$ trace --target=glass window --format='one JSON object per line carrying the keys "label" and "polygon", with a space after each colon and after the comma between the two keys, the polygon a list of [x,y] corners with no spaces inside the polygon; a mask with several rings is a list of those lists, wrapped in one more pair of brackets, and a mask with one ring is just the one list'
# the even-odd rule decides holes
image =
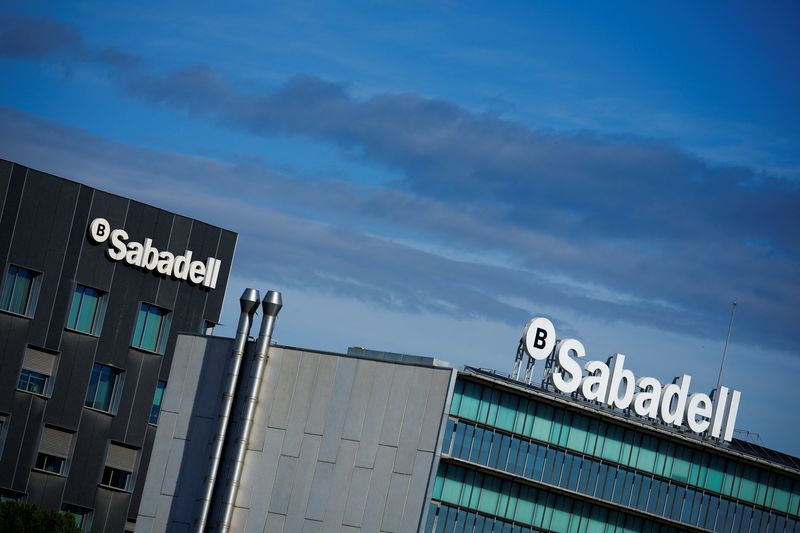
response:
{"label": "glass window", "polygon": [[38,295],[39,281],[40,275],[33,271],[12,265],[10,265],[3,286],[2,293],[0,293],[0,308],[20,315],[29,316],[33,316],[36,300]]}
{"label": "glass window", "polygon": [[95,289],[81,285],[76,285],[71,304],[67,322],[67,328],[78,331],[95,335],[99,334],[102,324],[102,317],[104,313],[105,301],[105,294]]}
{"label": "glass window", "polygon": [[85,406],[108,412],[112,412],[114,396],[120,371],[106,365],[95,363],[93,367],[85,402]]}
{"label": "glass window", "polygon": [[49,376],[41,373],[25,369],[22,369],[18,382],[17,389],[24,391],[42,395],[46,393]]}
{"label": "glass window", "polygon": [[161,406],[166,385],[166,381],[158,381],[151,410],[149,421],[150,424],[157,425],[160,413]]}
{"label": "glass window", "polygon": [[61,510],[66,513],[72,516],[77,527],[82,531],[89,531],[91,527],[91,522],[92,510],[68,504],[63,504]]}
{"label": "glass window", "polygon": [[162,353],[165,347],[165,343],[169,329],[171,314],[169,311],[147,303],[142,303],[139,312],[137,320],[132,344],[134,347],[153,352]]}
{"label": "glass window", "polygon": [[101,485],[115,488],[127,491],[131,473],[117,468],[106,466],[104,469]]}
{"label": "glass window", "polygon": [[62,474],[64,469],[65,459],[60,457],[58,457],[43,453],[38,453],[34,468],[40,470],[57,474]]}

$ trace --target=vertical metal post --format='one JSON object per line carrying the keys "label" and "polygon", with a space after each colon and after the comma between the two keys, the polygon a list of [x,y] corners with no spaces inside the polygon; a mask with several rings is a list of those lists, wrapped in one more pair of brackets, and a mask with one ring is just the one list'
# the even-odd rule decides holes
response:
{"label": "vertical metal post", "polygon": [[205,530],[215,484],[232,407],[246,344],[252,324],[252,319],[257,309],[260,298],[259,292],[255,289],[247,288],[240,298],[240,304],[241,312],[234,342],[234,346],[226,380],[226,387],[223,394],[213,446],[210,458],[210,464],[208,473],[206,477],[196,531],[201,533]]}
{"label": "vertical metal post", "polygon": [[718,390],[720,385],[726,354],[732,330],[732,326],[734,319],[737,303],[733,300],[731,314],[728,331],[726,336],[720,368],[716,385],[714,391]]}
{"label": "vertical metal post", "polygon": [[282,301],[281,294],[276,291],[268,291],[262,303],[263,317],[252,366],[245,398],[245,403],[238,433],[234,442],[233,467],[232,473],[224,490],[222,501],[223,506],[220,530],[225,533],[230,530],[235,501],[241,478],[248,443],[254,419],[258,396],[266,365],[271,338],[275,320],[282,307]]}

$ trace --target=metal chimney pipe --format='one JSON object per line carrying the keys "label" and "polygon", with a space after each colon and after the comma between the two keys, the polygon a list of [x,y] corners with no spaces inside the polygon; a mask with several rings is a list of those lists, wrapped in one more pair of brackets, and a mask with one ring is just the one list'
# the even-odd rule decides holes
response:
{"label": "metal chimney pipe", "polygon": [[229,364],[226,379],[226,387],[224,391],[218,418],[217,430],[214,438],[208,473],[205,480],[200,513],[197,524],[197,533],[204,533],[211,505],[213,492],[221,458],[236,389],[247,340],[251,329],[253,316],[257,310],[260,297],[258,290],[247,287],[240,298],[240,307],[241,311],[232,353],[232,358]]}
{"label": "metal chimney pipe", "polygon": [[239,434],[235,442],[234,462],[231,476],[226,487],[222,501],[223,509],[220,530],[225,533],[230,530],[235,501],[240,482],[246,453],[254,418],[258,395],[267,361],[271,338],[276,318],[282,307],[282,300],[280,292],[274,291],[268,291],[262,303],[263,317],[261,325],[246,395],[244,407],[239,428]]}

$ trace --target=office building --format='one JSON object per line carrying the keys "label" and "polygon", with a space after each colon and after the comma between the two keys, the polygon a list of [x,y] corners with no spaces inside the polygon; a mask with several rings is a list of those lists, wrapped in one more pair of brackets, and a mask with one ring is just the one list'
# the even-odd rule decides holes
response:
{"label": "office building", "polygon": [[[735,423],[740,393],[721,386],[722,395],[688,394],[689,375],[663,386],[635,380],[619,354],[604,364],[609,382],[601,400],[587,400],[593,390],[576,388],[570,395],[558,390],[556,377],[564,347],[580,353],[577,341],[565,340],[545,353],[541,383],[533,379],[532,363],[521,379],[519,366],[511,375],[468,367],[459,368],[432,358],[352,348],[340,354],[270,344],[269,336],[248,342],[248,329],[240,327],[237,340],[180,334],[174,358],[173,379],[168,384],[136,531],[185,531],[510,532],[675,532],[679,531],[752,532],[800,532],[800,459],[726,436]],[[639,415],[646,395],[659,396],[650,416]],[[242,298],[242,323],[256,298],[247,290]],[[522,337],[518,362],[525,353]],[[275,324],[275,310],[266,330]]]}
{"label": "office building", "polygon": [[165,388],[169,382],[173,350],[178,332],[206,332],[218,322],[237,238],[236,233],[0,159],[0,408],[0,499],[20,499],[47,509],[58,509],[72,514],[85,531],[124,531],[134,527]]}

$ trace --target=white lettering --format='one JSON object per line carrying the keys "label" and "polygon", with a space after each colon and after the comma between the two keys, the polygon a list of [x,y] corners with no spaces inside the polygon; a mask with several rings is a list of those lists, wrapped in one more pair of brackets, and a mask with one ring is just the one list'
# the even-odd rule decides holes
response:
{"label": "white lettering", "polygon": [[[586,362],[582,369],[578,360],[586,356],[584,344],[574,339],[566,339],[556,342],[555,328],[550,320],[540,317],[530,320],[524,331],[522,342],[526,353],[534,360],[553,358],[556,367],[550,375],[550,380],[559,391],[568,394],[578,392],[587,400],[606,404],[613,408],[624,410],[632,407],[636,415],[662,421],[675,426],[686,425],[691,431],[709,437],[730,441],[733,437],[741,393],[722,386],[710,395],[702,393],[688,394],[692,377],[684,373],[670,384],[664,385],[654,377],[642,377],[637,379],[632,370],[625,368],[625,355],[615,354],[606,363],[595,360]],[[218,260],[210,258],[205,263],[203,284],[213,288],[219,269]],[[191,280],[202,278],[199,269],[196,278],[192,269]]]}
{"label": "white lettering", "polygon": [[193,252],[189,249],[182,255],[176,255],[168,251],[159,251],[153,244],[152,238],[145,238],[143,244],[136,241],[129,241],[129,234],[123,229],[112,229],[108,221],[104,218],[95,218],[90,224],[88,230],[89,238],[94,242],[100,244],[110,240],[109,247],[106,251],[107,256],[114,261],[124,261],[128,264],[139,267],[181,280],[186,280],[191,283],[214,289],[218,279],[221,263],[217,258],[208,257],[205,262],[198,260],[192,261]]}
{"label": "white lettering", "polygon": [[558,349],[558,359],[559,365],[565,372],[571,376],[568,380],[560,373],[553,373],[552,378],[553,382],[557,388],[563,392],[568,393],[574,392],[580,386],[582,373],[580,365],[571,356],[570,352],[574,352],[576,358],[581,358],[585,356],[585,349],[581,342],[574,339],[568,339],[561,342]]}

